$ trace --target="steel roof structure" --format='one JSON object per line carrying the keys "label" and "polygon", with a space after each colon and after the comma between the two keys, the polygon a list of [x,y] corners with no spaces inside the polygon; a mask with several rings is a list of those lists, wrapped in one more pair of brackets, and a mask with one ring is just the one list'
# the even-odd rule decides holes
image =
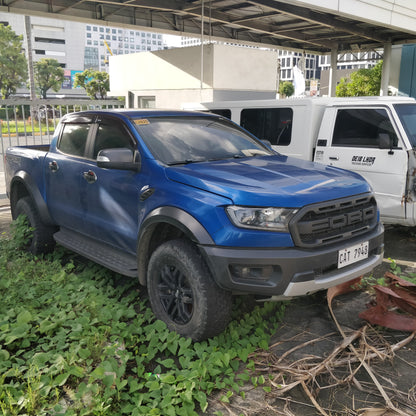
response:
{"label": "steel roof structure", "polygon": [[325,54],[335,49],[339,52],[348,51],[361,51],[381,48],[387,43],[395,44],[416,43],[416,29],[405,28],[368,18],[360,18],[351,14],[332,12],[312,5],[305,1],[252,0],[245,1],[239,0],[0,0],[0,11],[42,16],[116,26],[131,27],[191,37],[200,37],[237,43],[254,44],[282,49],[299,50],[321,54]]}

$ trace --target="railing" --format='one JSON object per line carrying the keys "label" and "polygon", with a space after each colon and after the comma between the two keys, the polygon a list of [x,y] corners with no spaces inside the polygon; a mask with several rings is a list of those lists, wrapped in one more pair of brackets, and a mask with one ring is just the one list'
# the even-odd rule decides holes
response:
{"label": "railing", "polygon": [[6,100],[0,100],[0,122],[1,126],[0,133],[1,150],[0,172],[4,172],[3,157],[5,152],[8,147],[18,145],[46,144],[50,143],[55,129],[61,117],[66,114],[79,111],[95,109],[118,108],[125,106],[120,100],[79,100],[74,99],[50,100],[34,100],[8,99]]}
{"label": "railing", "polygon": [[97,109],[120,108],[124,107],[124,103],[118,100],[92,100],[70,99],[37,100],[17,99],[7,99],[5,100],[0,100],[0,151],[1,155],[0,162],[0,201],[6,197],[5,190],[4,167],[4,155],[7,148],[13,146],[48,144],[50,143],[55,129],[61,117],[65,114],[80,111]]}

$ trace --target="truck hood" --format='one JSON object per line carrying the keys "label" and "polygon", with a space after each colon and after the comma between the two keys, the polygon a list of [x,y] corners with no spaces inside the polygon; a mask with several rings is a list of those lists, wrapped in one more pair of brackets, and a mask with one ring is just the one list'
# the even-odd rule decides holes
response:
{"label": "truck hood", "polygon": [[275,156],[257,157],[241,159],[229,159],[220,161],[193,163],[185,165],[166,167],[166,174],[168,179],[223,196],[232,200],[235,205],[258,206],[264,206],[299,207],[310,204],[368,192],[371,188],[360,175],[344,170],[280,155]]}

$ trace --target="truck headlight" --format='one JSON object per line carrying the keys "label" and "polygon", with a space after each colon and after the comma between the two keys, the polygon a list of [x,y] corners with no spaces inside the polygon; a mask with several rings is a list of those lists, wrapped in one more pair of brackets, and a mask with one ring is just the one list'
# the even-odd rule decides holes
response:
{"label": "truck headlight", "polygon": [[234,206],[228,206],[226,209],[227,213],[233,224],[239,227],[284,232],[288,232],[288,226],[289,222],[293,216],[298,210],[297,209],[269,207],[265,208]]}

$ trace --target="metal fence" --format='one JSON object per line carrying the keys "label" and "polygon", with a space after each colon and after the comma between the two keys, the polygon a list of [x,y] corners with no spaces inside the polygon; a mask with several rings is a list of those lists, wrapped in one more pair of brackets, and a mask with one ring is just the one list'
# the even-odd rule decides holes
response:
{"label": "metal fence", "polygon": [[50,144],[54,131],[61,117],[66,114],[79,111],[100,109],[119,108],[124,107],[124,103],[118,100],[88,100],[66,99],[42,100],[8,99],[6,100],[0,100],[0,150],[1,154],[0,163],[0,206],[6,197],[4,167],[4,155],[7,148],[13,146],[21,146],[45,144]]}
{"label": "metal fence", "polygon": [[9,99],[5,100],[0,100],[0,141],[1,145],[0,149],[1,155],[0,168],[0,172],[4,172],[4,167],[3,160],[6,149],[11,146],[27,145],[48,144],[52,139],[54,130],[62,116],[68,113],[79,111],[97,109],[118,108],[125,107],[123,102],[116,100],[78,100],[74,99],[34,100]]}

